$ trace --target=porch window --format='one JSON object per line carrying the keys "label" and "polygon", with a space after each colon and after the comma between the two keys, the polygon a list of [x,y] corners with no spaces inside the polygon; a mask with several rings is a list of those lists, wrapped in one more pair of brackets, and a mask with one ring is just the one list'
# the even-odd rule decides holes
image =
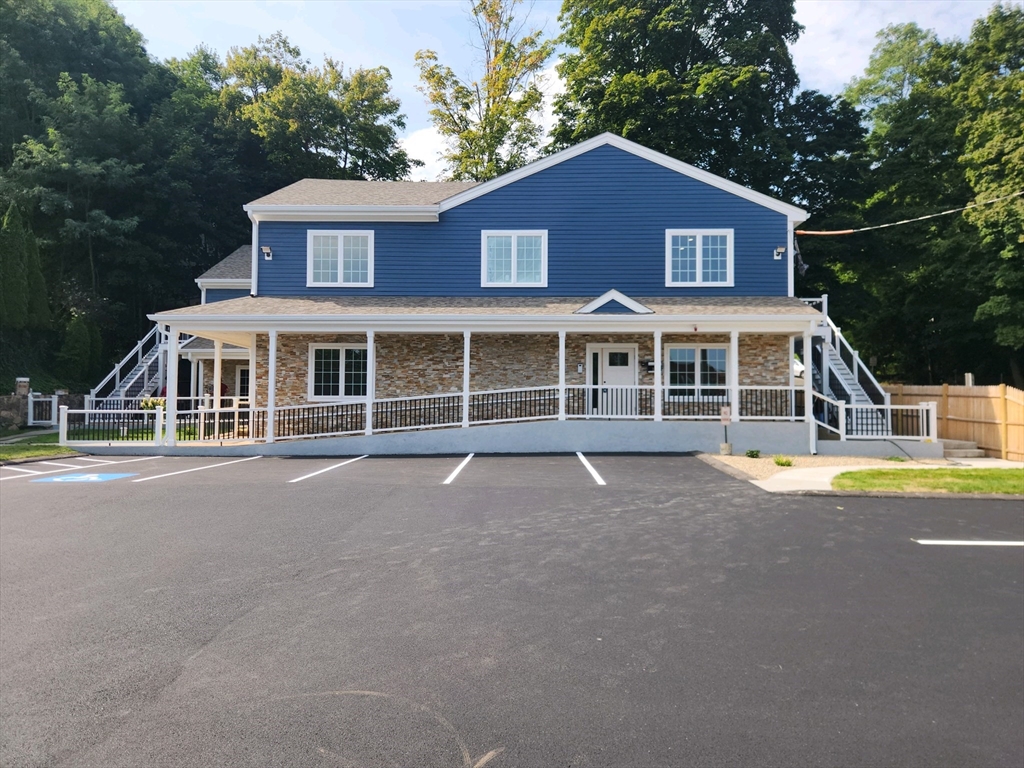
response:
{"label": "porch window", "polygon": [[373,231],[341,231],[309,230],[307,236],[307,287],[373,287],[374,235]]}
{"label": "porch window", "polygon": [[665,385],[668,389],[668,396],[675,399],[719,397],[727,395],[728,378],[727,361],[727,347],[672,346],[667,348],[667,365]]}
{"label": "porch window", "polygon": [[547,287],[547,230],[530,231],[482,231],[482,287],[507,287],[514,286]]}
{"label": "porch window", "polygon": [[688,230],[668,229],[666,233],[666,286],[673,287],[698,286],[720,286],[727,287],[733,285],[733,230]]}
{"label": "porch window", "polygon": [[309,360],[309,400],[334,400],[365,397],[367,393],[367,349],[365,345],[310,345]]}

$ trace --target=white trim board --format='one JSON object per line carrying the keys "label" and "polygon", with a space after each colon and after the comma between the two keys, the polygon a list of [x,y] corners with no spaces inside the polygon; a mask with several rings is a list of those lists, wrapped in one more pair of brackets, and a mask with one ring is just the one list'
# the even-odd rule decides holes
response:
{"label": "white trim board", "polygon": [[791,223],[798,224],[807,219],[809,214],[805,210],[754,191],[711,173],[642,146],[625,138],[607,132],[568,148],[441,201],[438,206],[439,212],[444,212],[565,161],[577,157],[601,146],[609,145],[671,170],[787,216]]}
{"label": "white trim board", "polygon": [[653,310],[615,289],[611,289],[594,300],[574,311],[574,314],[589,314],[593,313],[598,309],[607,304],[614,301],[631,310],[637,314],[654,314]]}

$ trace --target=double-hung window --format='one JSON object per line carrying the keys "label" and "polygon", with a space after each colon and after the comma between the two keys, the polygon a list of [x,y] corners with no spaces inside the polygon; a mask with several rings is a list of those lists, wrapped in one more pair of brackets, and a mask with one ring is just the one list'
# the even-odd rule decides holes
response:
{"label": "double-hung window", "polygon": [[373,287],[374,247],[374,231],[308,230],[307,237],[307,287]]}
{"label": "double-hung window", "polygon": [[666,347],[667,367],[665,373],[668,396],[673,399],[705,399],[711,397],[724,397],[727,393],[729,374],[727,367],[728,352],[727,347],[707,346],[684,346],[674,345]]}
{"label": "double-hung window", "polygon": [[310,344],[309,349],[309,374],[308,397],[309,401],[342,400],[349,398],[364,398],[367,394],[367,349],[366,345]]}
{"label": "double-hung window", "polygon": [[695,230],[667,229],[666,234],[666,286],[673,287],[700,286],[719,286],[728,287],[733,285],[733,229],[711,230]]}
{"label": "double-hung window", "polygon": [[547,287],[547,230],[531,230],[527,231],[482,231],[482,256],[481,279],[482,287]]}

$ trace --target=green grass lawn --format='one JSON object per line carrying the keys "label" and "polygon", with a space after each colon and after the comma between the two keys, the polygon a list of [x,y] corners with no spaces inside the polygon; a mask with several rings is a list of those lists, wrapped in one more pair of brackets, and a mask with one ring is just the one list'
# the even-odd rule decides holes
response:
{"label": "green grass lawn", "polygon": [[73,454],[77,451],[56,444],[56,439],[45,443],[35,444],[31,442],[23,442],[0,445],[0,462],[37,457]]}
{"label": "green grass lawn", "polygon": [[1024,494],[1024,469],[970,469],[891,470],[887,469],[854,471],[842,473],[833,479],[832,488],[838,490],[920,492],[975,493],[994,494]]}

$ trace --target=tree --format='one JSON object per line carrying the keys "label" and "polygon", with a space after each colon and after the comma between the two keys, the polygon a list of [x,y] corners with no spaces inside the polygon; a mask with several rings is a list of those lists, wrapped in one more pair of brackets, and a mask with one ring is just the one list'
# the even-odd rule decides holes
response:
{"label": "tree", "polygon": [[29,286],[28,281],[26,235],[19,210],[12,202],[5,215],[0,230],[0,290],[3,296],[3,315],[0,319],[0,325],[9,330],[20,330],[29,323]]}
{"label": "tree", "polygon": [[541,143],[542,129],[537,119],[543,105],[543,95],[539,86],[539,74],[554,51],[554,43],[543,39],[541,30],[524,31],[527,18],[517,19],[516,10],[523,0],[475,0],[470,8],[483,59],[483,71],[477,79],[468,81],[458,77],[451,68],[441,63],[433,50],[419,50],[415,57],[421,80],[420,90],[427,98],[433,123],[446,142],[447,150],[444,154],[450,176],[454,180],[488,180],[528,163]]}
{"label": "tree", "polygon": [[[976,23],[964,52],[961,77],[953,89],[953,97],[964,112],[958,131],[965,141],[961,162],[978,203],[1024,192],[1024,26],[1024,8],[997,4],[986,18]],[[991,205],[984,205],[966,212],[964,217],[976,226],[984,239],[999,251],[992,275],[992,295],[978,307],[976,319],[996,322],[996,342],[1019,353],[1024,347],[1024,195]],[[1015,380],[1024,379],[1019,358],[1013,356]]]}
{"label": "tree", "polygon": [[28,229],[25,234],[26,251],[26,270],[28,301],[27,324],[31,329],[45,330],[51,327],[51,318],[46,281],[43,273],[37,241],[32,231]]}
{"label": "tree", "polygon": [[85,382],[90,374],[90,365],[92,361],[92,346],[88,322],[80,315],[74,315],[67,328],[63,344],[58,357],[63,369],[63,374],[70,380],[77,383]]}
{"label": "tree", "polygon": [[777,117],[783,113],[799,81],[787,46],[795,42],[801,29],[794,19],[793,0],[761,0],[755,3],[737,3],[727,0],[564,0],[560,17],[564,41],[571,49],[557,66],[567,88],[554,104],[559,119],[552,133],[555,146],[564,147],[607,131],[764,192],[780,194],[778,185],[789,165],[787,142]]}

